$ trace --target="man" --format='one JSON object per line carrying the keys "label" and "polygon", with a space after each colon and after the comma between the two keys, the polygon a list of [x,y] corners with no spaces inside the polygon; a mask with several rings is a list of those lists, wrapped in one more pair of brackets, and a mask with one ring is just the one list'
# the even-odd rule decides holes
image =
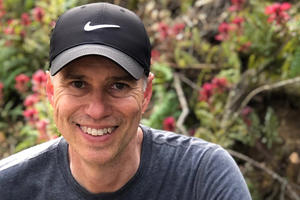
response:
{"label": "man", "polygon": [[152,129],[139,124],[142,116],[146,109],[152,95],[152,81],[154,77],[150,72],[150,43],[143,24],[135,14],[124,8],[106,3],[96,3],[73,8],[62,15],[57,22],[52,34],[50,44],[50,71],[48,75],[47,92],[48,98],[54,109],[54,119],[58,129],[63,137],[31,148],[0,161],[0,194],[1,200],[15,199],[21,200],[44,199],[105,199],[109,200],[118,199],[134,200],[147,199],[163,200],[167,199],[174,200],[228,200],[247,200],[251,198],[244,180],[236,164],[226,151],[219,146],[196,138],[191,138],[173,133]]}

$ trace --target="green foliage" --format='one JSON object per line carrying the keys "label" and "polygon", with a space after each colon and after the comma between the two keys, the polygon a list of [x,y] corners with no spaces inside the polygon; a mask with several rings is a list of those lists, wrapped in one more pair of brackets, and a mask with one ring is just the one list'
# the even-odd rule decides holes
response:
{"label": "green foliage", "polygon": [[150,117],[146,119],[143,119],[142,123],[146,125],[150,126],[154,128],[162,129],[162,122],[166,117],[171,116],[178,117],[178,102],[176,94],[174,90],[170,90],[170,83],[173,79],[172,71],[170,67],[164,63],[156,63],[152,65],[152,71],[155,75],[153,89],[155,92],[153,96],[153,100],[155,103],[151,111]]}
{"label": "green foliage", "polygon": [[[292,5],[290,9],[285,11],[291,18],[271,21],[265,11],[266,6],[272,5],[271,1],[250,0],[233,11],[228,10],[228,1],[222,11],[214,16],[210,12],[214,7],[213,1],[170,0],[156,1],[145,1],[131,0],[122,2],[123,5],[135,10],[143,18],[153,46],[153,50],[159,56],[153,56],[151,70],[155,76],[153,84],[153,100],[141,123],[157,128],[164,128],[164,120],[170,116],[178,120],[182,113],[183,105],[178,98],[186,99],[189,112],[179,130],[186,129],[188,134],[216,143],[228,148],[235,148],[243,145],[244,149],[255,149],[257,145],[262,145],[265,150],[273,150],[275,146],[283,143],[277,131],[281,121],[271,105],[263,105],[255,98],[250,99],[245,108],[243,103],[251,91],[263,85],[268,85],[300,75],[300,22],[299,6]],[[98,1],[58,0],[27,0],[23,1],[15,0],[5,0],[4,5],[7,14],[0,18],[0,82],[4,84],[3,94],[0,91],[0,138],[4,136],[4,144],[10,142],[9,147],[15,146],[15,152],[47,140],[59,135],[52,118],[52,109],[47,100],[44,91],[38,90],[39,101],[30,107],[38,110],[37,119],[34,123],[23,116],[23,111],[28,108],[23,104],[26,97],[36,91],[19,92],[15,87],[16,82],[15,77],[21,73],[30,77],[39,69],[47,70],[48,66],[49,37],[54,22],[60,14],[67,9],[76,5]],[[255,200],[265,198],[257,189],[261,183],[245,177]],[[183,90],[183,97],[174,86],[174,73],[180,74],[180,85]],[[34,13],[36,8],[41,8],[44,12],[41,18],[37,19]],[[31,23],[26,25],[21,21],[24,13],[28,14]],[[36,121],[43,121],[48,124],[46,129],[42,129],[37,125]],[[224,20],[223,29],[215,27],[220,18]],[[27,82],[28,88],[33,88],[33,83]],[[255,171],[250,167],[245,165],[246,170]],[[260,93],[256,97],[265,98]],[[120,3],[122,1],[110,1]]]}
{"label": "green foliage", "polygon": [[[38,136],[38,131],[34,124],[30,124],[23,116],[24,107],[23,102],[31,92],[27,90],[20,93],[15,87],[16,82],[15,78],[21,74],[31,77],[38,69],[48,70],[49,38],[53,24],[61,13],[80,2],[77,0],[53,0],[55,1],[41,0],[36,1],[30,0],[23,1],[15,0],[3,1],[3,9],[5,9],[6,14],[0,18],[0,46],[1,50],[0,57],[0,82],[4,85],[3,94],[1,91],[1,97],[0,101],[3,105],[0,110],[0,131],[8,141],[13,136],[17,141],[16,151],[29,147],[41,141]],[[50,116],[51,116],[50,106],[45,98],[38,102],[35,109],[39,110],[39,120],[44,119],[52,123],[48,126],[49,132],[56,136],[57,131]],[[32,86],[30,82],[25,84],[28,89]]]}
{"label": "green foliage", "polygon": [[300,46],[298,46],[295,48],[295,52],[291,60],[290,69],[290,77],[295,77],[300,75]]}

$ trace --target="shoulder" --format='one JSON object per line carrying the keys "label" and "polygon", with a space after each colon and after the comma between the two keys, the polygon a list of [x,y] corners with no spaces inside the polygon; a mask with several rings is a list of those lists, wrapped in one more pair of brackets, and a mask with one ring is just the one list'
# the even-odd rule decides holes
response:
{"label": "shoulder", "polygon": [[46,142],[29,148],[19,152],[1,160],[0,161],[0,175],[12,169],[22,166],[26,163],[44,158],[46,159],[47,154],[56,148],[61,139],[62,138],[57,138],[57,139]]}
{"label": "shoulder", "polygon": [[145,126],[141,126],[143,130],[147,140],[153,144],[155,146],[159,146],[159,148],[165,148],[175,151],[189,152],[199,154],[211,154],[214,150],[217,154],[221,151],[225,151],[222,147],[216,144],[208,142],[200,138],[197,138],[175,133],[151,128]]}
{"label": "shoulder", "polygon": [[152,148],[150,153],[161,161],[159,162],[165,163],[169,162],[173,164],[166,165],[170,168],[174,167],[180,171],[178,177],[191,177],[193,187],[195,188],[197,199],[251,199],[247,186],[238,166],[232,157],[224,148],[219,145],[206,141],[202,139],[154,129],[142,126],[146,140],[150,141]]}
{"label": "shoulder", "polygon": [[212,165],[216,165],[217,166],[221,163],[227,162],[231,165],[236,165],[232,158],[227,152],[224,148],[217,144],[211,143],[199,138],[187,136],[171,132],[150,128],[145,126],[141,126],[144,132],[145,143],[147,143],[151,148],[150,152],[156,159],[160,159],[164,162],[176,162],[187,170],[191,170],[196,171],[200,169],[201,170],[208,168]]}

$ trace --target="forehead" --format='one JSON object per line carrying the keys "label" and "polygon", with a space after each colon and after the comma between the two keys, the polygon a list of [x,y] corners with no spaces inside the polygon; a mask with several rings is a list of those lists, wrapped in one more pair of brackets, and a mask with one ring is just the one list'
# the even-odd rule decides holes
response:
{"label": "forehead", "polygon": [[131,76],[131,75],[123,69],[123,68],[113,61],[105,57],[96,55],[91,55],[87,56],[84,56],[74,60],[66,65],[58,74],[60,76],[67,77],[65,76],[72,75],[81,74],[93,76],[98,75],[111,75],[118,76],[116,75],[132,77]]}

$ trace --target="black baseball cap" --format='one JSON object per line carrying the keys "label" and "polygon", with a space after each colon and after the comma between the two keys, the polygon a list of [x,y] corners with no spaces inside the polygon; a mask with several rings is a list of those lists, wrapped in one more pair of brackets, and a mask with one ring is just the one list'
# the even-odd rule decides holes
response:
{"label": "black baseball cap", "polygon": [[111,59],[123,68],[136,79],[140,79],[144,73],[148,77],[150,69],[151,47],[148,35],[142,22],[138,16],[128,9],[115,5],[107,3],[94,3],[72,8],[61,15],[57,21],[52,33],[50,43],[50,72],[53,77],[56,74],[67,64],[73,60],[86,55],[100,55]]}

